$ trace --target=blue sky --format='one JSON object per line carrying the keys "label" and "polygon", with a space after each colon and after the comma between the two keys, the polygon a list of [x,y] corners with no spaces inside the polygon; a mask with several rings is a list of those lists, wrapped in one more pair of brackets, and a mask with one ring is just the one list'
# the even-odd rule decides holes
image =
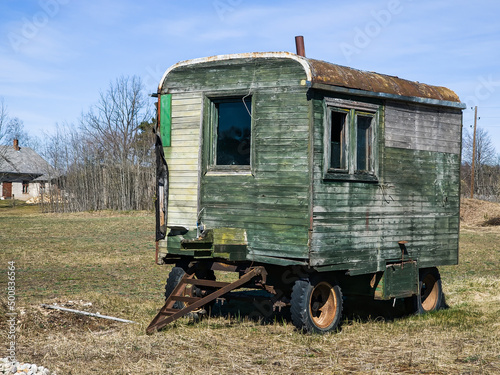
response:
{"label": "blue sky", "polygon": [[163,72],[177,61],[220,54],[246,52],[295,51],[294,35],[304,35],[307,57],[445,87],[455,91],[467,105],[464,115],[464,126],[468,128],[473,124],[473,106],[478,105],[479,125],[490,133],[496,149],[500,151],[500,3],[491,1],[437,0],[287,1],[212,0],[200,1],[139,0],[122,0],[81,1],[73,0],[1,0],[0,5],[0,97],[4,98],[11,117],[20,117],[29,132],[39,137],[54,131],[56,123],[77,123],[80,115],[96,102],[100,91],[105,91],[110,82],[122,75],[139,75],[150,93],[154,92]]}

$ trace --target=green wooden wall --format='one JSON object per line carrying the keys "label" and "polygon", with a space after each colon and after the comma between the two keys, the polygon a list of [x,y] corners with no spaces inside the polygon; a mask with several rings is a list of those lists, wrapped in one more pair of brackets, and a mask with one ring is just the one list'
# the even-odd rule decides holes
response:
{"label": "green wooden wall", "polygon": [[[249,250],[248,259],[274,262],[266,257],[282,258],[293,258],[303,261],[307,261],[309,251],[308,246],[310,173],[309,168],[310,104],[307,98],[307,88],[302,82],[306,77],[302,65],[290,59],[258,59],[250,60],[226,61],[222,63],[208,63],[174,69],[168,76],[164,87],[172,96],[172,100],[186,91],[203,93],[205,110],[210,96],[252,95],[253,100],[252,117],[252,158],[251,173],[231,174],[206,174],[208,121],[205,114],[199,113],[202,124],[203,150],[199,163],[200,183],[199,209],[202,223],[208,228],[241,228],[246,230]],[[175,127],[172,131],[172,143],[175,139]],[[170,177],[176,179],[175,173]]]}
{"label": "green wooden wall", "polygon": [[[309,88],[305,84],[306,76],[302,65],[292,59],[260,58],[207,62],[177,67],[168,74],[161,94],[172,94],[172,146],[166,153],[167,161],[173,165],[170,178],[175,182],[173,191],[190,203],[189,223],[193,223],[197,214],[207,228],[240,228],[246,231],[248,246],[247,259],[279,264],[306,262],[319,269],[349,270],[353,275],[383,270],[387,260],[401,257],[398,241],[406,241],[410,257],[418,259],[419,267],[455,264],[458,258],[460,140],[461,136],[461,111],[439,107],[345,96]],[[325,96],[339,99],[359,101],[379,106],[376,145],[378,165],[376,182],[325,180],[324,156]],[[249,173],[206,173],[209,148],[207,107],[212,96],[252,95],[252,163]],[[179,152],[188,161],[190,192],[198,197],[184,196],[182,160],[175,160]],[[182,225],[182,205],[172,204],[172,213],[168,225]],[[198,141],[190,140],[189,158],[177,143],[187,133],[200,137]],[[199,144],[202,151],[197,155],[193,147]],[[189,115],[189,121],[184,121],[182,113]],[[199,190],[193,190],[196,179]],[[193,174],[197,168],[198,178]]]}
{"label": "green wooden wall", "polygon": [[[418,259],[419,267],[454,264],[458,261],[460,139],[461,135],[461,111],[414,105],[409,106],[391,102],[364,101],[382,105],[379,115],[379,130],[377,135],[379,168],[376,183],[326,180],[324,176],[323,160],[324,103],[320,94],[314,100],[314,202],[313,217],[314,229],[310,253],[311,265],[350,270],[352,274],[384,270],[386,260],[400,258],[402,254],[397,241],[408,241],[407,248],[411,257]],[[448,145],[447,152],[443,152],[443,144]],[[349,99],[362,100],[358,97]]]}

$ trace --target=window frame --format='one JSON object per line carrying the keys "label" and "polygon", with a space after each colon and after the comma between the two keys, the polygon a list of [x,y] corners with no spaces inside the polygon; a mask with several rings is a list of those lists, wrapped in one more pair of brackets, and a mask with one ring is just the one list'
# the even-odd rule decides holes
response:
{"label": "window frame", "polygon": [[[375,139],[374,135],[375,123],[375,113],[364,112],[355,110],[354,119],[354,125],[356,134],[355,138],[356,146],[356,151],[354,155],[353,166],[357,166],[354,170],[354,174],[369,174],[374,175],[375,171],[374,158],[375,160],[374,149]],[[371,140],[370,144],[372,149],[370,153],[371,157],[369,161],[371,165],[368,170],[358,168],[359,164],[358,155],[359,157],[359,125],[358,121],[359,117],[371,117],[370,129],[371,128],[370,136]]]}
{"label": "window frame", "polygon": [[[378,150],[378,134],[380,105],[336,98],[325,98],[324,105],[324,159],[323,176],[324,180],[360,181],[361,182],[378,182],[379,163]],[[331,168],[332,114],[336,112],[347,113],[345,122],[346,130],[346,146],[345,150],[346,168]],[[372,167],[368,170],[358,170],[357,150],[358,144],[358,116],[367,117],[372,117],[371,127],[371,158],[370,163]]]}
{"label": "window frame", "polygon": [[[209,93],[205,95],[204,116],[204,137],[203,141],[204,145],[204,170],[205,174],[210,175],[240,174],[252,174],[254,157],[253,153],[254,135],[254,122],[255,94],[232,92],[230,93]],[[245,99],[250,101],[250,110],[251,114],[250,125],[250,165],[221,165],[217,164],[217,147],[218,139],[217,135],[218,121],[218,111],[216,107],[218,103],[225,102],[230,102]]]}
{"label": "window frame", "polygon": [[[338,108],[332,108],[328,112],[328,118],[327,122],[326,127],[328,127],[329,134],[326,140],[328,144],[328,153],[326,154],[328,162],[328,170],[333,172],[340,173],[349,173],[349,149],[350,141],[349,143],[351,129],[349,125],[351,120],[351,114],[349,110]],[[344,122],[343,126],[344,128],[340,135],[340,153],[341,167],[337,168],[331,167],[332,161],[332,139],[333,117],[333,113],[345,114]]]}
{"label": "window frame", "polygon": [[23,180],[22,183],[22,194],[29,194],[29,181],[25,180]]}

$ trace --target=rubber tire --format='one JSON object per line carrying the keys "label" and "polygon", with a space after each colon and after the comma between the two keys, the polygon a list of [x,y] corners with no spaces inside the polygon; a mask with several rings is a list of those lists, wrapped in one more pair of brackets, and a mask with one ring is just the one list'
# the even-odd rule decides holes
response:
{"label": "rubber tire", "polygon": [[[173,267],[168,276],[165,287],[165,300],[168,298],[185,274],[185,271],[180,267]],[[185,305],[185,303],[180,301],[176,301],[173,306],[173,308],[178,309],[182,309]]]}
{"label": "rubber tire", "polygon": [[431,268],[421,269],[419,272],[419,292],[416,297],[416,313],[421,314],[439,310],[442,307],[444,298],[442,290],[441,278],[437,268]]}
{"label": "rubber tire", "polygon": [[[181,267],[173,267],[167,279],[165,287],[165,300],[168,298],[175,288],[179,283],[186,273]],[[215,274],[213,270],[209,269],[202,270],[196,270],[195,273],[196,278],[200,279],[213,280],[215,281]],[[176,301],[173,306],[173,308],[178,309],[182,309],[186,305],[184,302]],[[212,301],[205,306],[211,308],[216,301]]]}
{"label": "rubber tire", "polygon": [[[292,321],[296,328],[304,332],[311,333],[326,333],[337,329],[341,321],[343,305],[342,298],[342,293],[340,288],[335,282],[333,285],[324,280],[318,278],[312,281],[301,279],[296,281],[292,289],[291,302],[291,313]],[[322,317],[315,316],[314,310],[319,310],[316,308],[311,308],[311,301],[315,293],[322,294],[322,292],[327,292],[330,303],[330,312]],[[325,324],[320,324],[323,319]],[[315,302],[313,300],[313,307]]]}
{"label": "rubber tire", "polygon": [[[203,269],[199,269],[195,271],[195,277],[198,279],[202,279],[214,281],[217,279],[213,270],[209,268],[205,268]],[[213,300],[203,306],[205,309],[210,312],[217,300]],[[207,287],[205,289],[207,293],[208,294],[209,294],[215,291],[215,289]],[[200,291],[199,288],[198,291]]]}

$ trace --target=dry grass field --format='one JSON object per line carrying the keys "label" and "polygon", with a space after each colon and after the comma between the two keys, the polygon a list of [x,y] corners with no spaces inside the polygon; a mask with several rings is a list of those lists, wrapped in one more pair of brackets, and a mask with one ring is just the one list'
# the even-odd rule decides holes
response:
{"label": "dry grass field", "polygon": [[[68,374],[318,374],[500,374],[500,226],[485,225],[500,217],[500,205],[464,200],[463,207],[459,266],[440,268],[448,309],[423,316],[402,316],[394,318],[376,311],[391,310],[393,305],[374,306],[373,314],[347,314],[340,332],[324,335],[305,335],[297,332],[284,315],[267,320],[250,320],[247,312],[233,308],[234,315],[226,315],[222,306],[219,313],[195,323],[186,318],[151,336],[145,335],[145,329],[162,304],[162,292],[169,268],[154,265],[154,217],[151,213],[137,212],[122,213],[94,212],[71,214],[41,214],[37,208],[19,204],[14,208],[4,201],[0,203],[0,357],[7,357],[6,287],[8,261],[14,261],[16,266],[17,360],[45,366],[61,375]],[[133,320],[138,324],[128,324],[40,308],[41,303],[52,304]]]}

